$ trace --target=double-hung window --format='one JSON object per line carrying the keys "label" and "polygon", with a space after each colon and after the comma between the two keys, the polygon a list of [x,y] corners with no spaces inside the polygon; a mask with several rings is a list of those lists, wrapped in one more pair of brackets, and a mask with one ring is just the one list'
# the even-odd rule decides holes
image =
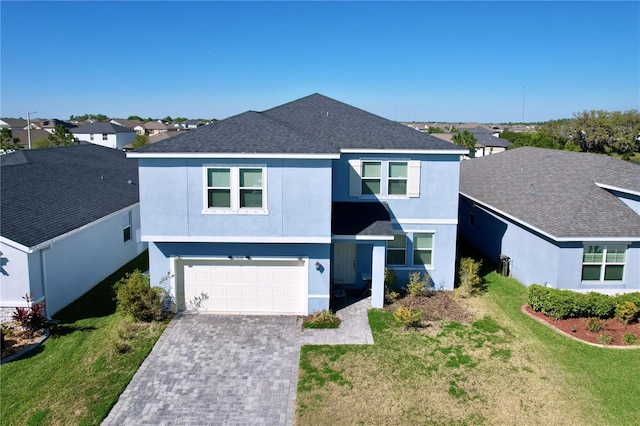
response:
{"label": "double-hung window", "polygon": [[266,213],[266,200],[265,167],[217,166],[206,167],[206,179],[205,212],[216,213]]}
{"label": "double-hung window", "polygon": [[107,133],[103,133],[102,136],[102,140],[104,141],[108,140],[108,135]]}
{"label": "double-hung window", "polygon": [[381,161],[362,161],[362,189],[361,193],[364,195],[380,195],[381,191]]}
{"label": "double-hung window", "polygon": [[421,162],[417,160],[386,160],[352,159],[348,161],[350,166],[349,187],[349,195],[355,197],[398,198],[420,197],[420,172]]}
{"label": "double-hung window", "polygon": [[622,245],[588,245],[584,247],[583,257],[582,276],[582,281],[622,281],[624,276],[624,270],[626,254],[626,246]]}
{"label": "double-hung window", "polygon": [[402,266],[406,265],[406,253],[407,241],[406,234],[394,234],[394,240],[387,242],[387,266]]}
{"label": "double-hung window", "polygon": [[123,214],[122,218],[123,236],[123,242],[126,243],[130,241],[131,241],[132,235],[132,215],[131,211],[128,212]]}
{"label": "double-hung window", "polygon": [[428,266],[432,265],[433,259],[433,251],[434,233],[415,233],[413,236],[413,265],[419,265]]}
{"label": "double-hung window", "polygon": [[408,167],[408,163],[406,161],[400,162],[393,161],[388,163],[388,190],[387,192],[389,196],[396,195],[400,195],[407,196]]}

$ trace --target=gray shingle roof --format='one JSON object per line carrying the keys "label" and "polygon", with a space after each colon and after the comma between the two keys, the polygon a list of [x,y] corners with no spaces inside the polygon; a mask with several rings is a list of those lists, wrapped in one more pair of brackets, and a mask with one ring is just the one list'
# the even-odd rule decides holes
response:
{"label": "gray shingle roof", "polygon": [[[32,247],[85,225],[138,202],[138,169],[136,159],[127,159],[124,152],[91,144],[82,144],[75,146],[23,151],[1,156],[0,204],[2,208],[2,219],[0,223],[0,233],[3,237],[28,247]],[[134,184],[127,184],[129,179]]]}
{"label": "gray shingle roof", "polygon": [[332,205],[332,234],[337,235],[360,236],[382,236],[393,237],[394,234],[387,203],[381,202],[334,202]]}
{"label": "gray shingle roof", "polygon": [[211,152],[234,153],[307,153],[315,154],[338,153],[340,149],[355,149],[460,150],[458,146],[416,131],[396,122],[391,121],[319,94],[315,94],[262,112],[251,111],[228,118],[194,130],[174,138],[141,148],[137,152],[152,153],[176,153]]}
{"label": "gray shingle roof", "polygon": [[635,193],[640,193],[640,166],[603,155],[580,153],[528,147],[523,147],[484,157],[463,161],[461,167],[460,192],[495,210],[503,212],[558,239],[576,240],[600,238],[640,238],[640,216],[610,192],[595,183],[626,189]]}
{"label": "gray shingle roof", "polygon": [[135,131],[131,129],[109,122],[95,122],[93,123],[85,124],[79,127],[73,129],[70,131],[74,134],[90,134],[92,133],[99,134],[108,133],[106,134],[127,133],[131,133]]}

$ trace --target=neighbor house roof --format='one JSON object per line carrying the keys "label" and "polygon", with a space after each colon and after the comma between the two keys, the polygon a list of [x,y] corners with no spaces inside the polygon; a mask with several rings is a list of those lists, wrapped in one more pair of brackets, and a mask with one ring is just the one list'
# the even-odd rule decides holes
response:
{"label": "neighbor house roof", "polygon": [[130,129],[133,129],[139,126],[142,127],[145,123],[139,120],[119,119],[115,118],[117,119],[114,119],[110,120],[110,122],[126,127]]}
{"label": "neighbor house roof", "polygon": [[0,223],[0,233],[1,237],[30,248],[77,229],[138,202],[138,167],[136,160],[127,159],[124,152],[88,143],[74,146],[19,151],[1,156],[0,204],[2,208],[2,219]]}
{"label": "neighbor house roof", "polygon": [[22,119],[8,118],[4,118],[0,119],[3,123],[6,123],[6,125],[0,123],[0,127],[7,127],[11,129],[23,129],[27,127],[27,120]]}
{"label": "neighbor house roof", "polygon": [[[13,138],[19,138],[19,145],[26,147],[28,147],[29,135],[29,131],[21,129],[21,130],[15,129],[11,130]],[[42,129],[31,129],[31,137],[32,147],[36,140],[43,139],[47,139],[52,134]]]}
{"label": "neighbor house roof", "polygon": [[391,121],[319,94],[315,94],[262,112],[249,111],[179,135],[174,138],[141,148],[136,152],[143,153],[205,153],[209,152],[232,153],[280,153],[319,154],[338,153],[342,150],[446,150],[461,151],[460,147],[416,131],[396,122]]}
{"label": "neighbor house roof", "polygon": [[462,195],[495,211],[559,241],[574,241],[602,239],[640,239],[640,216],[605,187],[618,188],[631,194],[640,194],[640,166],[604,155],[572,152],[529,147],[522,147],[494,155],[463,161],[461,165],[460,191]]}
{"label": "neighbor house roof", "polygon": [[83,125],[77,128],[72,129],[71,132],[74,134],[106,134],[129,133],[133,133],[135,130],[109,122],[101,121]]}

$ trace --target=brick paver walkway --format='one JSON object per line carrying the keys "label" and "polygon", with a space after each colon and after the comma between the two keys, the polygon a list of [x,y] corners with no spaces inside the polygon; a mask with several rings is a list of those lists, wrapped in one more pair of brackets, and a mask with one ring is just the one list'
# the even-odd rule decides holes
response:
{"label": "brick paver walkway", "polygon": [[102,424],[109,425],[293,425],[300,347],[304,344],[372,344],[373,340],[367,319],[366,311],[370,305],[370,299],[366,299],[337,312],[342,321],[340,328],[333,330],[302,330],[300,321],[292,316],[263,316],[219,315],[199,313],[185,313],[174,318]]}

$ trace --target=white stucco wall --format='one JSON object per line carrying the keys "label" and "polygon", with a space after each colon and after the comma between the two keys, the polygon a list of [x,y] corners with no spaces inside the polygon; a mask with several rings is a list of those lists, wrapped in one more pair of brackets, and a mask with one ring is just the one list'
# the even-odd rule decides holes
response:
{"label": "white stucco wall", "polygon": [[[30,293],[33,299],[38,301],[44,296],[47,315],[51,316],[86,292],[146,249],[146,243],[140,242],[140,223],[139,204],[132,206],[86,226],[65,236],[54,239],[43,247],[35,249],[29,254],[4,244],[2,246],[3,258],[7,258],[1,277],[0,305],[4,308],[18,307],[24,293]],[[123,238],[123,215],[132,212],[132,224],[131,241],[124,243]]]}

